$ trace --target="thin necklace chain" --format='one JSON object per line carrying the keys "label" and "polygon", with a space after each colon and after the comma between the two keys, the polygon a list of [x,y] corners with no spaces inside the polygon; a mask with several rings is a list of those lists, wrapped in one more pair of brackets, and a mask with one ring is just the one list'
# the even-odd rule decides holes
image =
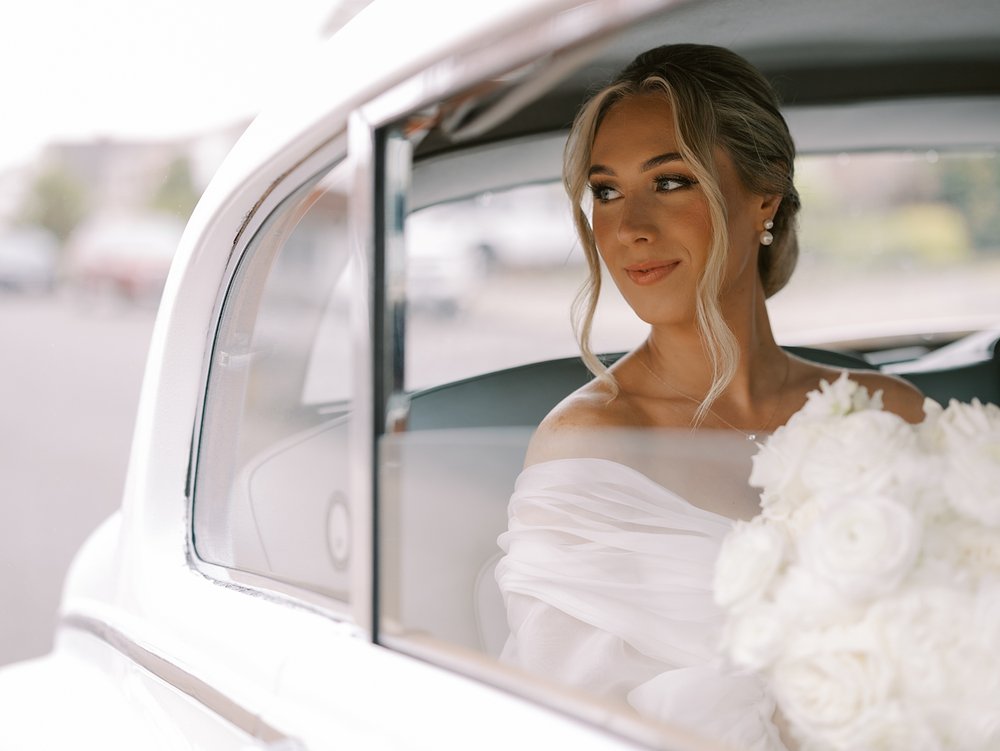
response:
{"label": "thin necklace chain", "polygon": [[[784,388],[787,383],[790,371],[790,362],[786,356],[785,361],[786,366],[784,376],[779,391],[779,397],[764,427],[759,432],[748,432],[734,425],[709,407],[708,412],[731,429],[745,436],[748,441],[755,441],[760,433],[767,433],[784,399]],[[678,389],[655,372],[646,361],[649,352],[642,354],[637,358],[641,365],[658,381],[679,395],[696,404],[701,404],[700,400]]]}

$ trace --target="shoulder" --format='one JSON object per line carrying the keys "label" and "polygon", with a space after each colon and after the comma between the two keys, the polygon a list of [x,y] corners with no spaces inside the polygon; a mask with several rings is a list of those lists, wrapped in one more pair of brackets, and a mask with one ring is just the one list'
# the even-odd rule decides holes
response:
{"label": "shoulder", "polygon": [[525,466],[556,459],[581,457],[592,451],[595,439],[606,429],[635,427],[640,422],[640,417],[625,398],[614,392],[610,385],[596,378],[571,394],[554,407],[538,426],[529,445],[525,462]]}

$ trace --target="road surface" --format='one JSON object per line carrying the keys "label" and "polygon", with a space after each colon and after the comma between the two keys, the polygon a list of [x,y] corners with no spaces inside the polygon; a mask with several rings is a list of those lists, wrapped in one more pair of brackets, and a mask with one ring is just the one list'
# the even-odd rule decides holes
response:
{"label": "road surface", "polygon": [[88,534],[120,504],[143,368],[155,313],[153,306],[135,307],[109,302],[85,305],[66,296],[28,296],[0,293],[0,604],[0,665],[44,654],[52,645],[62,582],[73,556]]}

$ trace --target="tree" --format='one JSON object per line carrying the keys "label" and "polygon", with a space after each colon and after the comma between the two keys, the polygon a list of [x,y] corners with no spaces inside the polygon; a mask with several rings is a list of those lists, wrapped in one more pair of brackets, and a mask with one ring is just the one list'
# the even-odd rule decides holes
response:
{"label": "tree", "polygon": [[946,161],[942,170],[942,191],[945,199],[957,206],[968,217],[970,234],[976,248],[981,251],[1000,251],[1000,199],[1000,157],[992,155],[967,158],[951,158]]}
{"label": "tree", "polygon": [[191,173],[190,163],[186,157],[181,156],[174,159],[169,166],[165,176],[150,200],[149,204],[151,208],[187,219],[193,210],[199,198],[199,193],[195,188]]}
{"label": "tree", "polygon": [[72,231],[87,215],[89,208],[88,189],[77,177],[60,164],[56,163],[48,166],[38,175],[28,193],[19,217],[21,223],[38,225],[51,231],[61,242],[65,242]]}

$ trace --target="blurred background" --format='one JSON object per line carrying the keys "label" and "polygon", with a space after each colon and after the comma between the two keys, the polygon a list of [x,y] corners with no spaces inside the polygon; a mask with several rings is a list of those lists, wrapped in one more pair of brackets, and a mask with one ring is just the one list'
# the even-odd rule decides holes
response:
{"label": "blurred background", "polygon": [[367,3],[354,0],[301,0],[282,4],[260,0],[143,0],[37,0],[8,7],[0,34],[0,67],[4,72],[0,106],[4,113],[0,136],[0,589],[0,665],[42,654],[51,648],[61,585],[72,556],[89,533],[119,505],[144,363],[156,308],[176,243],[189,215],[215,170],[259,109],[323,40]]}

